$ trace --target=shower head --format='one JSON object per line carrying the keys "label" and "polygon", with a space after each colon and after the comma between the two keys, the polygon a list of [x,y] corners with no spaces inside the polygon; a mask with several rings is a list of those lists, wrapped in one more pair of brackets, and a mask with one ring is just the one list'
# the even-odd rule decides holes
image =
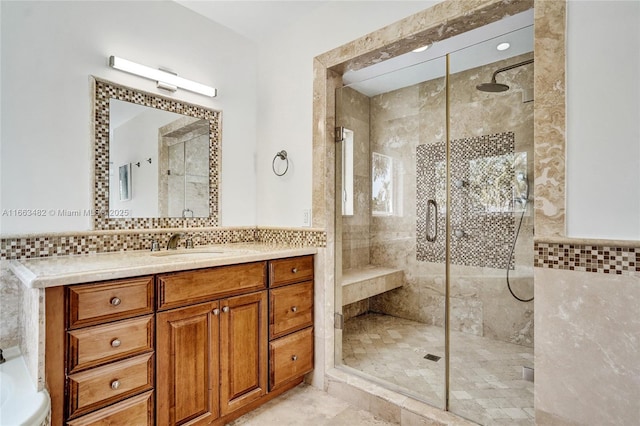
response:
{"label": "shower head", "polygon": [[501,92],[509,90],[509,86],[505,84],[501,84],[496,82],[494,77],[490,83],[482,83],[477,85],[475,89],[485,92]]}
{"label": "shower head", "polygon": [[501,92],[509,90],[509,86],[505,84],[497,83],[496,80],[496,75],[499,73],[519,67],[525,65],[533,63],[535,61],[532,59],[525,61],[508,66],[499,69],[494,72],[490,83],[482,83],[477,85],[475,89],[485,92],[490,92],[494,93],[497,92]]}

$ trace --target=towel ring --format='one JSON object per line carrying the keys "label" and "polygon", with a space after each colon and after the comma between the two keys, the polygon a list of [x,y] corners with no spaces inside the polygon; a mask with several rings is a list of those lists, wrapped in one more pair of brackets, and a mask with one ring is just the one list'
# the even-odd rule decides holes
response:
{"label": "towel ring", "polygon": [[[288,171],[289,163],[287,152],[284,150],[277,152],[272,162],[272,169],[273,171],[276,176],[283,176]],[[286,161],[286,166],[285,170],[281,173],[278,173],[275,168],[275,163],[278,158],[282,160]]]}

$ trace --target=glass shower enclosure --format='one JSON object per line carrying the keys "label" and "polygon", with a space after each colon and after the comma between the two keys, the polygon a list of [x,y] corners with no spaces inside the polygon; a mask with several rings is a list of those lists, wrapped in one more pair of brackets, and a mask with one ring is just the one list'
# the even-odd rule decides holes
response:
{"label": "glass shower enclosure", "polygon": [[[526,27],[416,64],[341,87],[336,92],[336,195],[336,249],[336,302],[343,319],[343,328],[336,331],[336,365],[390,388],[482,424],[533,424],[533,353],[533,227],[531,178],[533,149],[533,27]],[[504,38],[531,40],[510,53],[486,55]],[[495,78],[497,85],[481,85]]]}

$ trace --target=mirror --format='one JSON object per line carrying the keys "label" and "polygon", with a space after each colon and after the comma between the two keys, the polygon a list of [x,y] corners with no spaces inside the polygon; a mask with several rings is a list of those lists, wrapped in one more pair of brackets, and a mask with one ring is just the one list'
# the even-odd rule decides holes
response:
{"label": "mirror", "polygon": [[[182,115],[111,98],[109,105],[109,165],[110,171],[109,196],[109,211],[126,211],[130,217],[209,217],[209,124],[207,120]],[[123,171],[125,164],[129,166],[127,183],[129,191],[124,191],[128,196],[123,198],[123,184],[122,173],[119,180],[120,188],[116,186],[118,181],[113,178],[115,170]]]}
{"label": "mirror", "polygon": [[220,112],[141,91],[94,78],[95,156],[94,229],[116,229],[188,227],[195,226],[218,226],[219,214]]}

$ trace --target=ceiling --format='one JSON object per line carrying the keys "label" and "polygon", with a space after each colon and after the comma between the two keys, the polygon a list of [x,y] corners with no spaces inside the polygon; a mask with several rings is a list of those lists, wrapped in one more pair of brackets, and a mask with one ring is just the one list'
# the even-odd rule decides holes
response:
{"label": "ceiling", "polygon": [[[444,56],[450,52],[451,72],[456,72],[491,63],[533,51],[533,10],[529,10],[457,36],[436,43],[426,51],[418,54],[411,52],[385,61],[357,71],[348,71],[343,77],[345,83],[368,96],[386,92],[444,75]],[[308,1],[237,0],[233,1],[223,0],[173,0],[185,7],[257,43],[268,39],[294,22],[313,13],[319,7],[336,0]],[[498,52],[495,47],[501,41],[511,42],[511,48],[505,51]]]}
{"label": "ceiling", "polygon": [[[449,54],[450,74],[455,73],[500,61],[533,51],[533,10],[529,10],[492,23],[433,44],[426,51],[418,53],[410,52],[356,71],[347,71],[343,76],[343,83],[368,96],[373,96],[444,76],[446,71],[446,55]],[[507,50],[500,51],[495,47],[502,42],[507,42],[511,45]]]}
{"label": "ceiling", "polygon": [[255,42],[267,39],[282,29],[302,17],[310,14],[317,8],[332,0],[314,1],[291,1],[255,0],[251,1],[239,0],[232,1],[224,0],[206,1],[200,0],[173,0],[185,7]]}

